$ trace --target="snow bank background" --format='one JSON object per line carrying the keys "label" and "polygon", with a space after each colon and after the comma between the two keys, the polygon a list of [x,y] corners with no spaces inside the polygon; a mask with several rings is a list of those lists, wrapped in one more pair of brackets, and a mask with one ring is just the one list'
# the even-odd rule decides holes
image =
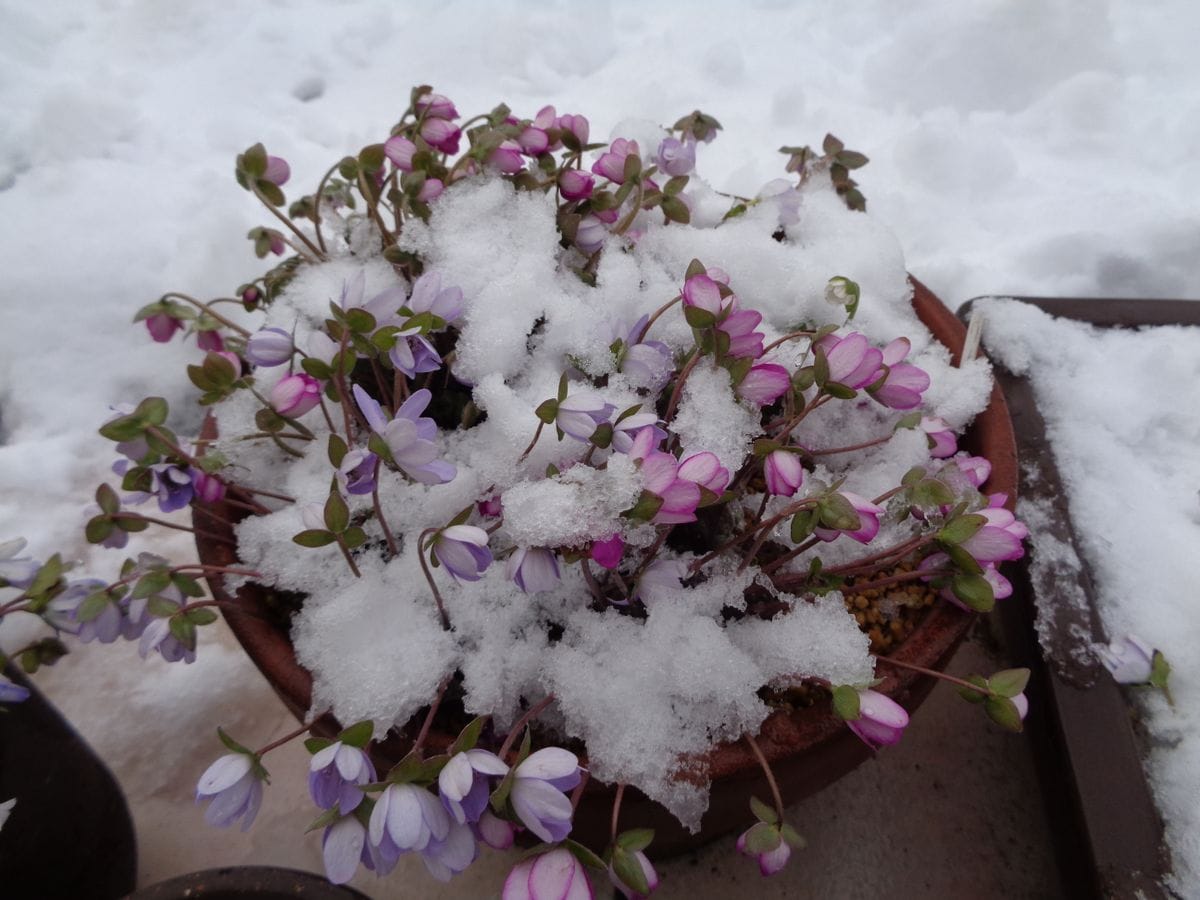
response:
{"label": "snow bank background", "polygon": [[[465,110],[506,102],[523,116],[548,103],[587,115],[600,138],[628,115],[669,122],[698,106],[723,122],[725,133],[705,151],[704,169],[720,188],[750,193],[781,173],[783,144],[817,143],[828,130],[872,158],[860,179],[872,215],[895,229],[910,269],[953,307],[977,294],[1196,296],[1200,272],[1200,209],[1192,199],[1200,171],[1200,66],[1192,54],[1200,8],[1186,3],[912,2],[899,14],[885,2],[836,7],[777,2],[661,4],[626,2],[449,2],[437,7],[379,3],[265,2],[253,6],[105,0],[39,6],[0,1],[0,311],[0,539],[25,534],[37,556],[62,548],[87,560],[79,499],[106,474],[111,450],[95,433],[108,405],[160,392],[182,413],[189,391],[182,365],[198,354],[193,345],[152,345],[144,330],[126,324],[137,307],[174,288],[203,297],[226,295],[260,268],[243,234],[268,218],[232,180],[233,156],[257,140],[291,161],[296,188],[313,184],[331,160],[385,135],[414,83],[432,83]],[[239,686],[220,697],[188,689],[186,710],[237,726],[234,699],[269,696],[240,656],[213,644],[189,672],[131,659],[73,708],[95,720],[95,701],[116,695],[148,712],[176,709],[173,686],[180,675]],[[187,716],[161,718],[162,738],[190,747]],[[194,776],[182,762],[167,780],[184,797]],[[187,542],[174,538],[151,545],[163,554],[185,557]],[[83,659],[62,664],[92,673],[108,666]],[[127,747],[114,734],[105,755]]]}

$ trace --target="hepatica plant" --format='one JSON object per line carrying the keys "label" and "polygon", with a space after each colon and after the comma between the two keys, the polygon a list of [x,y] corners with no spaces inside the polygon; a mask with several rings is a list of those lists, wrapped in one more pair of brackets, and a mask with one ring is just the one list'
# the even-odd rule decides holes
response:
{"label": "hepatica plant", "polygon": [[[237,565],[178,564],[146,553],[127,560],[117,582],[72,576],[58,554],[43,563],[25,557],[18,541],[0,545],[1,613],[39,615],[55,632],[12,655],[31,670],[65,652],[62,634],[103,642],[138,640],[141,653],[187,663],[221,603],[205,596],[203,577],[278,589],[299,660],[314,676],[313,718],[293,734],[253,751],[221,731],[226,750],[198,780],[210,823],[251,828],[267,777],[264,757],[328,710],[349,727],[309,739],[312,793],[329,877],[343,883],[362,866],[385,875],[404,854],[418,853],[434,878],[449,879],[469,866],[484,846],[535,845],[505,880],[504,898],[591,897],[592,881],[609,879],[629,898],[648,895],[659,881],[645,854],[653,833],[616,828],[627,784],[663,804],[694,831],[708,802],[707,753],[718,743],[744,741],[766,769],[773,793],[737,846],[771,875],[801,846],[755,736],[773,711],[826,703],[873,749],[900,741],[909,716],[877,686],[904,664],[888,656],[935,601],[985,612],[1012,590],[997,567],[1021,555],[1025,528],[984,485],[990,464],[959,450],[956,435],[986,403],[991,375],[983,359],[956,367],[915,316],[895,241],[869,217],[851,173],[867,161],[830,135],[820,148],[784,147],[786,176],[748,197],[713,190],[694,170],[721,125],[698,111],[665,128],[629,122],[609,141],[592,141],[588,119],[547,107],[524,119],[503,106],[464,121],[451,101],[421,86],[390,133],[325,171],[312,194],[289,198],[290,166],[257,144],[236,158],[235,178],[273,217],[248,235],[258,256],[279,259],[262,277],[210,302],[171,292],[136,314],[155,341],[195,341],[189,375],[212,419],[203,437],[178,435],[167,402],[155,396],[115,411],[100,431],[116,444],[116,480],[97,489],[87,539],[117,549],[150,524],[194,530],[203,542],[236,541]],[[1005,728],[1022,728],[1025,670],[959,680],[962,693]],[[608,847],[572,842],[572,818],[589,778],[617,785]],[[370,751],[395,728],[409,752],[387,771]],[[0,680],[0,702],[21,702],[25,689]],[[171,514],[190,506],[191,526]]]}

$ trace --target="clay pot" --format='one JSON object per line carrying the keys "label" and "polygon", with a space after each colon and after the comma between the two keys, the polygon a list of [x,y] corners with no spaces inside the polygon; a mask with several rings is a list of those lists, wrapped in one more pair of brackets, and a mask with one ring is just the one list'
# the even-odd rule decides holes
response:
{"label": "clay pot", "polygon": [[131,895],[127,900],[294,900],[301,897],[307,900],[370,900],[363,893],[346,886],[334,885],[319,875],[291,869],[263,866],[247,866],[211,869],[179,876],[140,890]]}
{"label": "clay pot", "polygon": [[[764,723],[757,742],[771,764],[786,803],[795,803],[843,776],[870,756],[870,750],[834,715],[827,701],[802,710],[774,712]],[[650,855],[661,857],[677,854],[749,824],[748,795],[770,796],[765,779],[749,747],[741,742],[714,747],[709,758],[712,783],[709,808],[696,835],[688,833],[671,814],[636,790],[627,790],[622,804],[621,823],[656,829]],[[302,719],[311,704],[312,678],[297,662],[287,632],[272,619],[267,590],[251,585],[239,590],[235,599],[226,593],[219,577],[209,581],[215,598],[236,605],[224,608],[227,621],[242,645],[292,712]],[[1018,472],[1012,426],[1002,393],[994,386],[988,407],[977,418],[959,445],[992,461],[993,470],[984,490],[1007,493],[1010,505],[1015,502]],[[948,603],[935,604],[906,641],[891,654],[898,659],[928,668],[943,668],[967,632],[974,616]],[[606,846],[614,787],[590,781],[576,815],[572,837],[594,848]],[[958,358],[965,335],[964,325],[923,285],[914,279],[914,309],[927,327]],[[913,712],[932,688],[934,679],[894,667],[880,666],[883,683],[877,688]],[[197,538],[200,559],[208,565],[227,566],[237,563],[233,544]],[[408,742],[394,733],[377,751],[376,762],[382,772],[401,757]],[[330,715],[320,718],[313,733],[332,735],[340,728]],[[426,744],[435,753],[449,745],[454,736],[433,734]],[[217,519],[202,521],[205,530],[220,532]],[[225,509],[220,515],[237,517],[234,510]]]}

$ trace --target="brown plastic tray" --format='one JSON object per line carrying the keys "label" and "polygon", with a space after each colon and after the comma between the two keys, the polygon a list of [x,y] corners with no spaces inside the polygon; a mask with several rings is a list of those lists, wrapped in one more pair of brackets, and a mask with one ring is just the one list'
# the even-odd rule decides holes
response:
{"label": "brown plastic tray", "polygon": [[[997,607],[1011,654],[1031,661],[1030,712],[1025,727],[1034,748],[1048,819],[1057,840],[1056,853],[1067,897],[1164,898],[1171,896],[1161,883],[1170,866],[1161,820],[1145,776],[1131,700],[1096,662],[1069,651],[1079,645],[1078,633],[1108,639],[1095,608],[1095,590],[1084,555],[1078,551],[1063,483],[1030,382],[995,364],[996,375],[1009,404],[1023,474],[1036,467],[1038,478],[1022,477],[1020,494],[1049,511],[1056,537],[1074,547],[1083,569],[1056,568],[1034,580],[1027,556],[1013,574],[1014,596]],[[1200,301],[1012,297],[1056,316],[1104,327],[1200,325]],[[1045,658],[1034,627],[1038,598],[1052,598],[1063,589],[1080,590],[1087,601],[1085,609],[1059,609],[1051,622],[1043,623],[1054,660]],[[974,308],[999,297],[978,297],[961,307],[959,316],[968,320]]]}

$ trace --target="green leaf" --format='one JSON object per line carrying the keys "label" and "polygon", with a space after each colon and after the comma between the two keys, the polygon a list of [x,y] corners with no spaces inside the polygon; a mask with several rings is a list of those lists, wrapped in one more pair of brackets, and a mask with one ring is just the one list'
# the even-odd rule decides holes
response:
{"label": "green leaf", "polygon": [[360,165],[365,171],[373,173],[380,171],[383,168],[386,158],[383,144],[373,144],[365,147],[361,150],[358,156],[358,161]]}
{"label": "green leaf", "polygon": [[690,327],[698,329],[705,329],[713,327],[716,322],[716,317],[709,311],[696,306],[684,305],[684,317]]}
{"label": "green leaf", "polygon": [[545,424],[550,424],[554,422],[557,416],[559,400],[549,399],[542,403],[536,408],[535,413],[539,420]]}
{"label": "green leaf", "polygon": [[104,437],[115,442],[122,442],[134,440],[142,435],[145,429],[145,424],[135,415],[128,415],[109,422],[99,428],[99,433]]}
{"label": "green leaf", "polygon": [[327,452],[329,460],[332,466],[339,468],[348,450],[348,446],[345,440],[338,434],[331,433],[328,440]]}
{"label": "green leaf", "polygon": [[334,807],[323,811],[309,824],[305,830],[304,834],[323,829],[337,822],[342,818],[342,813],[336,804]]}
{"label": "green leaf", "polygon": [[120,508],[120,501],[116,492],[106,482],[97,488],[95,495],[95,499],[102,512],[111,515],[117,513]]}
{"label": "green leaf", "polygon": [[307,529],[293,536],[292,540],[299,545],[310,548],[317,548],[333,543],[336,539],[334,535],[328,531],[317,529]]}
{"label": "green leaf", "polygon": [[606,449],[610,446],[613,436],[613,426],[609,423],[605,422],[596,427],[590,439],[590,443],[601,449]]}
{"label": "green leaf", "polygon": [[372,433],[368,439],[368,449],[385,462],[391,465],[395,465],[395,461],[390,449],[382,437],[378,434]]}
{"label": "green leaf", "polygon": [[857,391],[843,384],[835,382],[827,382],[824,387],[824,391],[831,396],[837,399],[848,400],[853,399],[859,395]]}
{"label": "green leaf", "polygon": [[85,526],[85,536],[88,542],[92,544],[97,544],[101,543],[111,535],[115,526],[112,520],[103,515],[99,515],[90,519]]}
{"label": "green leaf", "polygon": [[858,719],[860,715],[860,695],[854,687],[846,685],[840,685],[833,688],[833,707],[838,716],[846,721],[853,721]]}
{"label": "green leaf", "polygon": [[977,704],[983,703],[987,699],[988,681],[978,674],[974,674],[967,677],[965,680],[981,689],[976,691],[965,688],[958,688],[959,695],[970,703]]}
{"label": "green leaf", "polygon": [[338,740],[347,745],[363,749],[372,739],[374,732],[373,723],[369,720],[363,720],[348,727],[338,734]]}
{"label": "green leaf", "polygon": [[185,614],[188,621],[195,626],[200,627],[211,624],[216,621],[217,617],[216,611],[210,608],[205,607],[196,609],[188,610]]}
{"label": "green leaf", "polygon": [[169,409],[166,400],[160,397],[150,397],[142,400],[133,413],[149,425],[161,425],[165,423],[167,418]]}
{"label": "green leaf", "polygon": [[948,555],[956,568],[966,573],[976,575],[982,575],[983,569],[975,559],[964,549],[960,546],[955,545],[944,547],[945,551]]}
{"label": "green leaf", "polygon": [[816,526],[818,518],[818,510],[813,508],[799,510],[792,518],[790,525],[790,535],[792,542],[798,544],[807,539],[812,533]]}
{"label": "green leaf", "polygon": [[621,515],[634,521],[650,521],[662,507],[664,499],[648,491],[643,490],[636,504]]}
{"label": "green leaf", "polygon": [[813,367],[814,381],[818,387],[824,388],[829,378],[829,369],[828,360],[824,348],[820,346],[813,346],[814,362]]}
{"label": "green leaf", "polygon": [[324,508],[324,521],[327,528],[335,534],[340,534],[346,530],[349,525],[349,509],[345,501],[337,490],[331,490]]}
{"label": "green leaf", "polygon": [[147,610],[154,616],[160,618],[168,618],[176,614],[180,609],[180,605],[157,595],[152,595],[147,600]]}
{"label": "green leaf", "polygon": [[653,829],[645,828],[637,828],[622,832],[617,838],[616,845],[630,852],[635,852],[643,850],[651,844],[655,833]]}
{"label": "green leaf", "polygon": [[686,269],[685,276],[685,281],[697,275],[705,275],[707,272],[707,268],[700,260],[693,258]]}
{"label": "green leaf", "polygon": [[646,875],[639,861],[634,854],[618,846],[614,851],[612,861],[613,872],[619,880],[636,893],[643,896],[649,894],[650,890]]}
{"label": "green leaf", "polygon": [[303,742],[306,749],[310,754],[314,755],[334,743],[332,740],[321,737],[310,737]]}
{"label": "green leaf", "polygon": [[993,692],[1007,698],[1012,698],[1023,692],[1030,678],[1030,670],[1026,668],[1016,668],[997,672],[988,679],[988,685]]}
{"label": "green leaf", "polygon": [[346,312],[344,316],[347,325],[353,333],[364,334],[371,332],[375,328],[376,322],[375,317],[365,310],[360,308],[352,308]]}
{"label": "green leaf", "polygon": [[556,398],[559,403],[560,403],[567,398],[569,384],[567,372],[565,370],[560,377]]}
{"label": "green leaf", "polygon": [[1007,730],[1020,733],[1023,729],[1023,723],[1019,712],[1012,700],[1006,697],[999,697],[991,696],[986,699],[984,705],[985,711],[990,718],[999,725]]}
{"label": "green leaf", "polygon": [[493,791],[490,797],[490,804],[493,811],[498,814],[502,814],[505,808],[515,780],[515,767],[512,767]]}
{"label": "green leaf", "polygon": [[840,494],[832,493],[822,498],[818,505],[820,524],[828,528],[840,531],[853,531],[861,527],[861,517],[850,501]]}
{"label": "green leaf", "polygon": [[219,726],[217,729],[218,736],[221,741],[227,748],[233,752],[249,755],[253,755],[250,750],[233,739]]}
{"label": "green leaf", "polygon": [[205,592],[197,579],[186,574],[177,572],[171,575],[171,583],[187,597],[200,597],[204,596]]}
{"label": "green leaf", "polygon": [[130,594],[130,599],[136,600],[158,594],[171,584],[169,571],[165,569],[155,569],[138,579]]}
{"label": "green leaf", "polygon": [[585,866],[602,871],[607,868],[603,860],[591,850],[585,846],[573,840],[568,839],[564,842],[564,846]]}
{"label": "green leaf", "polygon": [[[986,524],[987,520],[984,516],[977,514],[968,514],[958,516],[943,526],[936,535],[937,540],[945,544],[954,545],[961,544],[973,536]],[[932,481],[930,483],[940,485],[940,482]],[[919,490],[924,482],[917,486]]]}
{"label": "green leaf", "polygon": [[82,601],[77,610],[76,617],[82,623],[91,622],[100,616],[107,608],[111,601],[108,593],[104,590],[99,590],[89,595]]}
{"label": "green leaf", "polygon": [[190,650],[194,650],[196,645],[196,626],[185,616],[175,615],[169,621],[169,630],[171,634],[181,645]]}
{"label": "green leaf", "polygon": [[843,150],[844,143],[831,134],[827,133],[823,141],[822,148],[824,153],[831,156],[837,154]]}
{"label": "green leaf", "polygon": [[479,715],[464,727],[448,751],[451,756],[474,748],[478,741],[484,725],[489,717]]}
{"label": "green leaf", "polygon": [[332,378],[333,371],[327,362],[311,357],[307,357],[301,361],[300,365],[305,372],[313,377],[323,381]]}
{"label": "green leaf", "polygon": [[771,852],[779,847],[782,839],[778,827],[760,821],[745,833],[745,847],[748,852],[755,855]]}
{"label": "green leaf", "polygon": [[366,542],[367,538],[365,531],[360,526],[350,526],[342,535],[343,542],[348,549],[354,549],[360,546]]}
{"label": "green leaf", "polygon": [[836,154],[836,161],[848,169],[856,169],[866,165],[869,161],[868,157],[859,152],[848,150],[842,150]]}
{"label": "green leaf", "polygon": [[780,828],[782,838],[792,849],[804,849],[807,845],[806,839],[789,824],[785,823]]}
{"label": "green leaf", "polygon": [[749,802],[750,807],[756,818],[760,821],[773,826],[779,822],[779,817],[777,812],[774,808],[758,798],[757,796],[751,795]]}
{"label": "green leaf", "polygon": [[662,203],[662,209],[664,214],[668,220],[681,224],[686,224],[690,223],[690,210],[686,204],[676,196],[664,196]]}
{"label": "green leaf", "polygon": [[286,201],[286,197],[280,187],[271,182],[261,178],[257,183],[258,190],[270,205],[278,207],[284,205]]}
{"label": "green leaf", "polygon": [[1153,656],[1151,674],[1149,683],[1153,686],[1168,693],[1168,699],[1170,699],[1169,688],[1169,678],[1172,668],[1161,651],[1155,650]]}
{"label": "green leaf", "polygon": [[951,585],[951,589],[957,599],[973,610],[980,612],[988,612],[995,606],[994,593],[991,585],[982,575],[959,573],[954,576]]}
{"label": "green leaf", "polygon": [[921,411],[917,411],[906,415],[900,418],[896,423],[894,427],[896,431],[916,428],[919,425],[923,415]]}
{"label": "green leaf", "polygon": [[57,584],[62,575],[64,568],[60,555],[56,552],[41,566],[27,590],[28,595],[35,596],[43,594]]}

